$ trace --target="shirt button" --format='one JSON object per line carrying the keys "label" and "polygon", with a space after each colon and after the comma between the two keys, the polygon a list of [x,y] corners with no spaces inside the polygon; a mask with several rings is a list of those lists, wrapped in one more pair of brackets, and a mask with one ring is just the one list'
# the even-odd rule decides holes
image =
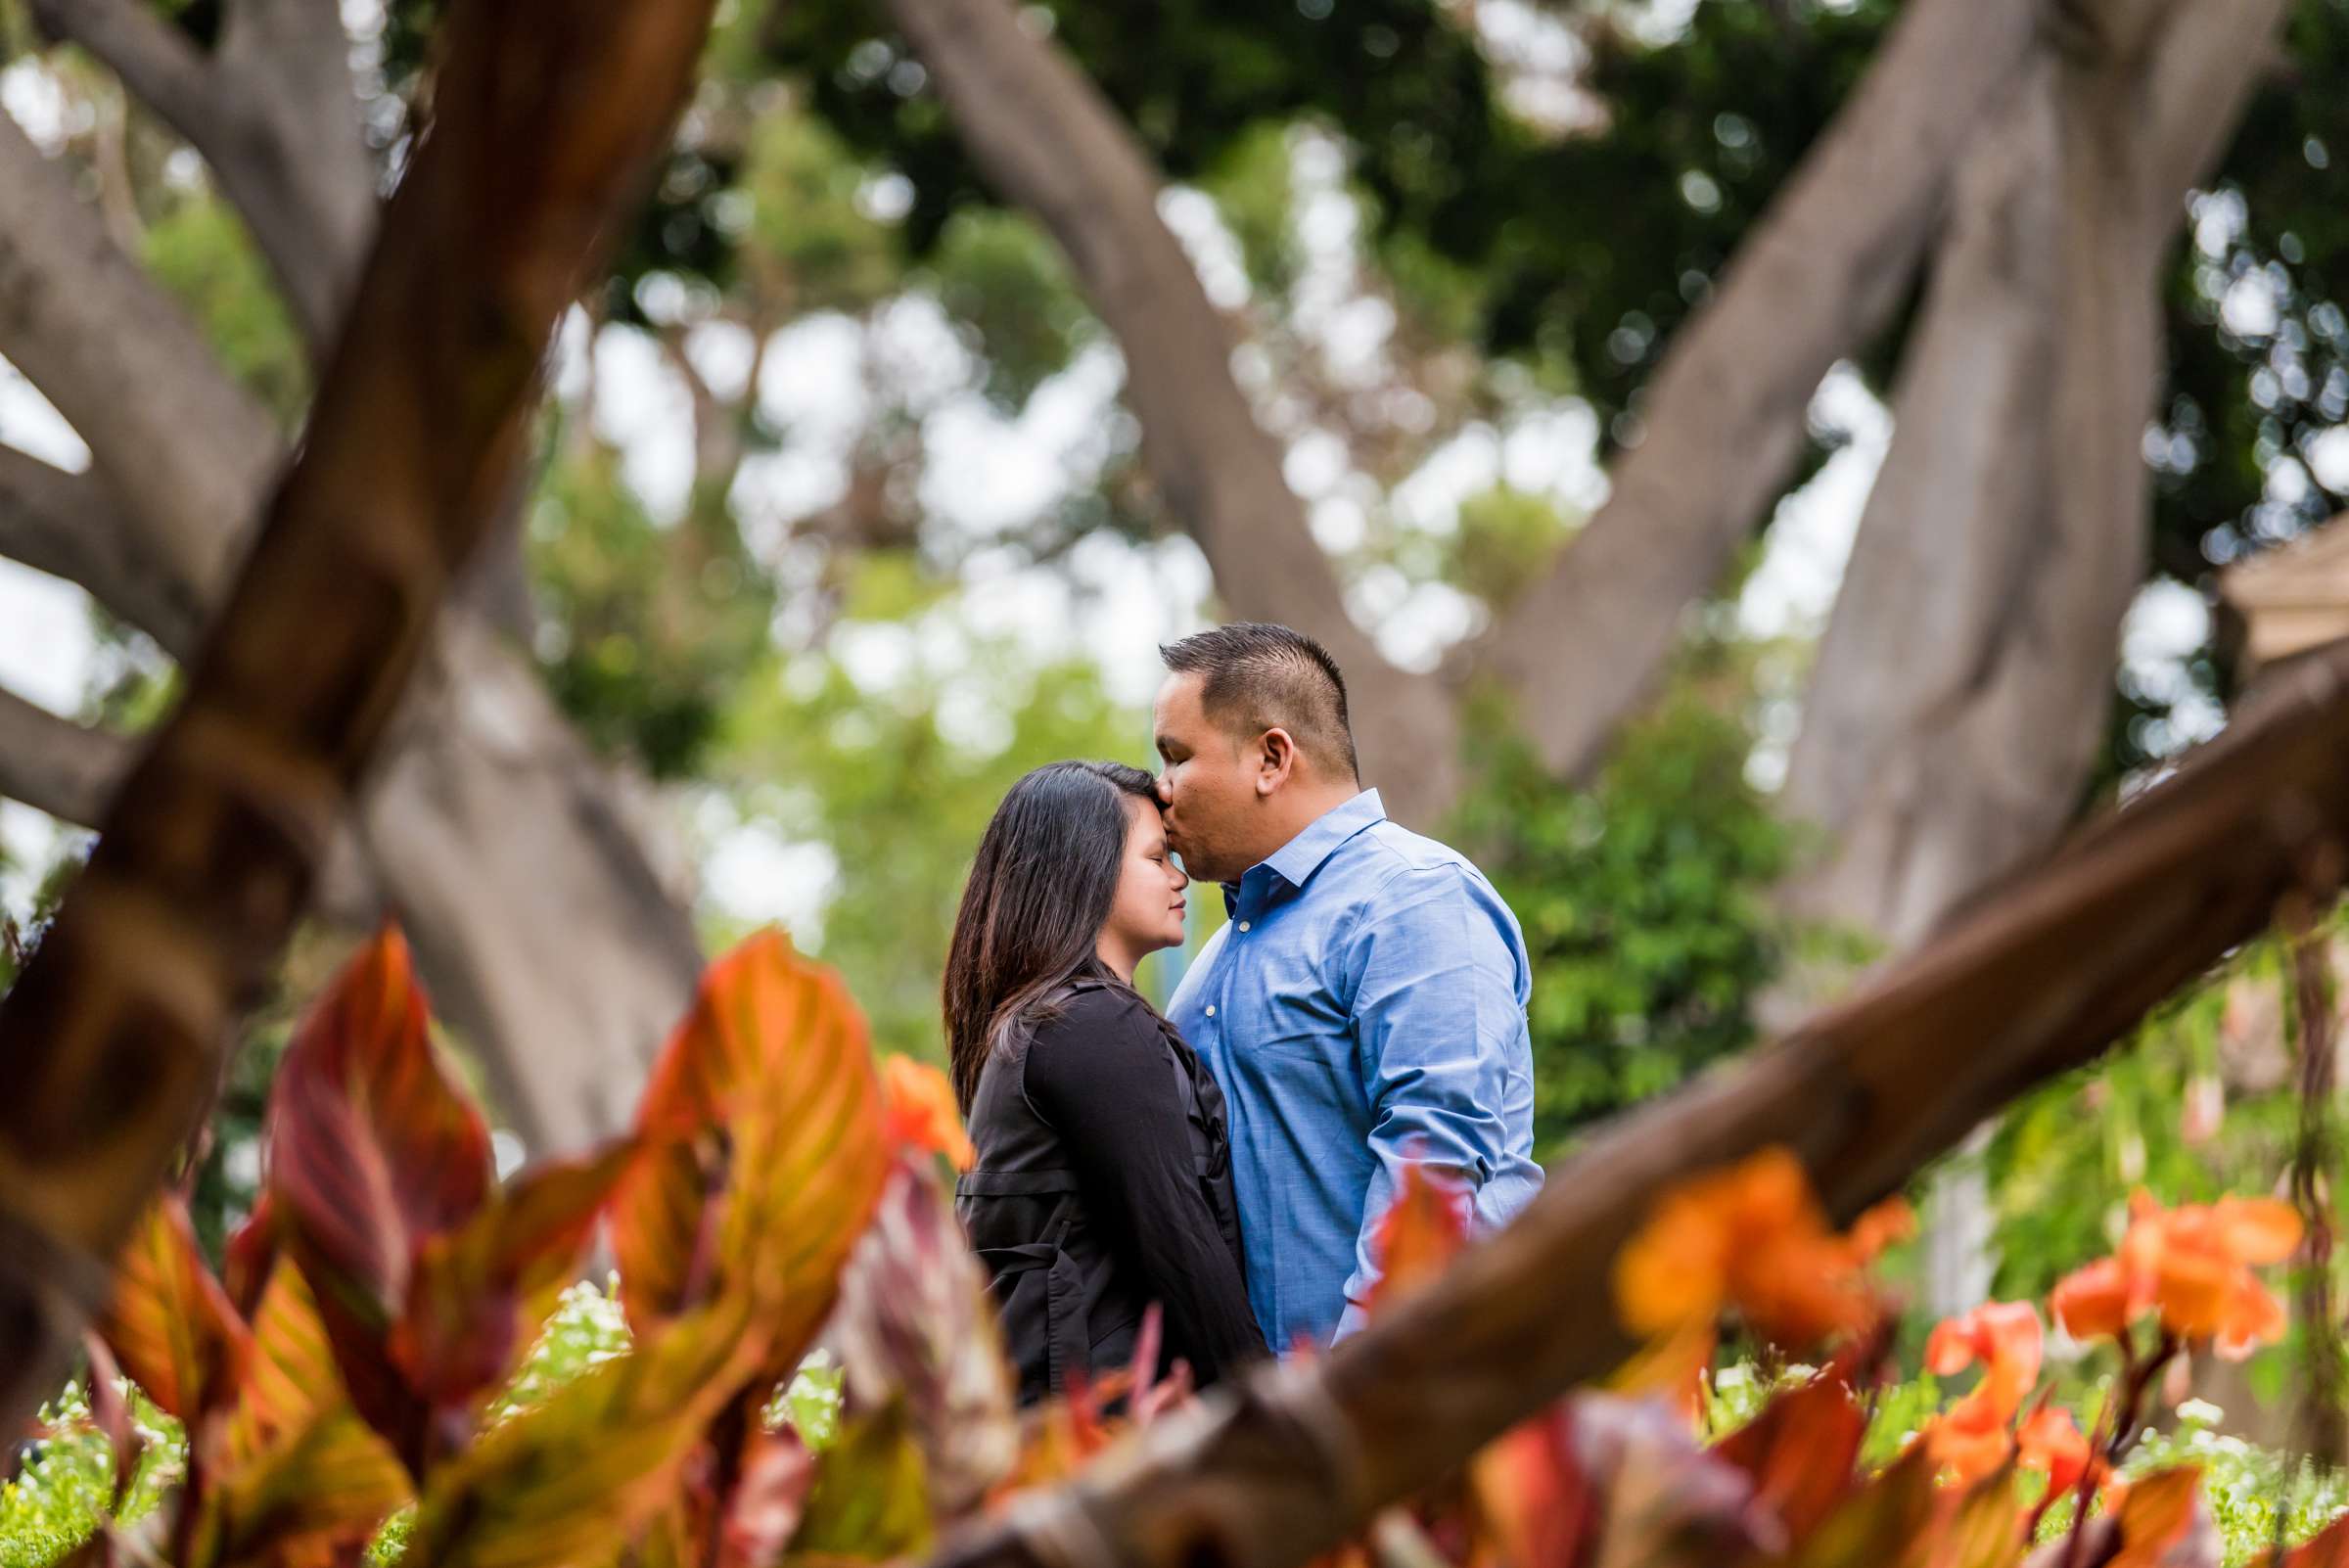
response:
{"label": "shirt button", "polygon": [[1246,933],[1250,931],[1251,927],[1251,923],[1244,920],[1239,922],[1237,928],[1239,932]]}
{"label": "shirt button", "polygon": [[1208,1004],[1205,1009],[1206,1016],[1213,1018],[1216,1013],[1216,1008],[1214,1004]]}

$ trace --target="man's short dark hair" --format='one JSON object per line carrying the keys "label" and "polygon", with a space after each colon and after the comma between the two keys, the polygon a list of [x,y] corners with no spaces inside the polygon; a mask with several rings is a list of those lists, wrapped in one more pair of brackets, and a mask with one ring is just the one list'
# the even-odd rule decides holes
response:
{"label": "man's short dark hair", "polygon": [[1247,738],[1279,727],[1321,768],[1348,779],[1359,776],[1344,678],[1336,661],[1317,640],[1283,625],[1239,622],[1212,628],[1160,647],[1161,658],[1171,672],[1202,675],[1202,706],[1211,721]]}

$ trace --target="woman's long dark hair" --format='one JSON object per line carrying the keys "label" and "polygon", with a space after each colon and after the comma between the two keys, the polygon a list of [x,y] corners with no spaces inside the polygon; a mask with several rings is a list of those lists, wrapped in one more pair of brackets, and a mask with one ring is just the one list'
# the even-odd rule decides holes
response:
{"label": "woman's long dark hair", "polygon": [[1018,1038],[1043,1020],[1051,992],[1081,977],[1113,977],[1097,956],[1096,944],[1112,908],[1130,822],[1128,800],[1157,804],[1152,777],[1138,768],[1113,762],[1064,761],[1037,768],[1019,779],[1000,804],[982,839],[959,907],[942,989],[953,1088],[967,1117],[988,1056],[997,1044]]}

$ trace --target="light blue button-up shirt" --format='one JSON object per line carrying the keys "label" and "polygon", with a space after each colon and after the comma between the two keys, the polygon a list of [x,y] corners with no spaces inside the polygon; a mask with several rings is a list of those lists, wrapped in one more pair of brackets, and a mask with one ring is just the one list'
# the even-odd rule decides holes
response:
{"label": "light blue button-up shirt", "polygon": [[1220,1083],[1226,1100],[1249,1298],[1269,1344],[1285,1354],[1301,1337],[1321,1344],[1354,1328],[1376,1268],[1369,1241],[1406,1165],[1417,1159],[1457,1172],[1474,1191],[1473,1219],[1480,1229],[1500,1226],[1538,1192],[1543,1174],[1532,1158],[1533,1088],[1526,1013],[1531,971],[1517,921],[1485,877],[1459,853],[1388,821],[1376,791],[1366,791],[1329,811],[1224,891],[1230,921],[1211,939],[1172,998],[1168,1012]]}

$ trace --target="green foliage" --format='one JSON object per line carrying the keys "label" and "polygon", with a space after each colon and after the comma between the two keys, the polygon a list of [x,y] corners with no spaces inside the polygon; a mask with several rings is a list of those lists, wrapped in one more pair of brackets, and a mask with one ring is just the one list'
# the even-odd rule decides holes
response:
{"label": "green foliage", "polygon": [[[50,1433],[15,1481],[0,1487],[0,1568],[46,1568],[87,1539],[108,1514],[113,1461],[108,1442],[92,1423],[86,1395],[70,1384],[58,1401],[41,1410],[40,1423]],[[628,1347],[626,1320],[615,1297],[585,1282],[569,1287],[509,1386],[490,1405],[492,1423],[532,1405]],[[185,1436],[179,1424],[126,1381],[133,1416],[145,1446],[124,1507],[112,1520],[120,1525],[135,1524],[152,1514],[185,1463]],[[371,1568],[384,1568],[397,1560],[414,1517],[412,1508],[389,1518],[366,1551]],[[792,1415],[818,1407],[821,1396],[804,1395],[793,1403]],[[816,1381],[830,1376],[820,1364],[810,1368]]]}
{"label": "green foliage", "polygon": [[1305,260],[1293,227],[1294,198],[1289,131],[1282,125],[1267,123],[1254,126],[1236,137],[1202,182],[1239,247],[1251,280],[1260,291],[1276,298],[1289,292]]}
{"label": "green foliage", "polygon": [[[1484,166],[1490,144],[1504,133],[1479,49],[1431,0],[1360,0],[1347,5],[1261,6],[1242,0],[1182,0],[1174,5],[1059,3],[1036,9],[1127,118],[1168,176],[1183,181],[1213,174],[1233,145],[1261,127],[1308,116],[1326,119],[1358,138],[1362,147],[1360,178],[1385,206],[1434,233],[1463,223],[1481,232],[1489,226],[1460,171]],[[927,253],[955,209],[990,200],[942,107],[894,35],[876,28],[877,13],[841,0],[777,7],[769,19],[767,41],[775,67],[809,71],[814,105],[856,147],[903,173],[915,187],[907,234],[917,253]]]}
{"label": "green foliage", "polygon": [[1078,349],[1099,331],[1057,250],[1029,217],[1001,211],[973,209],[957,214],[949,223],[931,261],[941,304],[975,333],[986,367],[985,393],[1005,412],[1016,411],[1043,380],[1065,368]]}
{"label": "green foliage", "polygon": [[1524,589],[1540,579],[1580,525],[1567,519],[1549,497],[1502,485],[1467,497],[1459,505],[1456,534],[1446,557],[1446,579],[1489,605],[1496,616],[1503,614]]}
{"label": "green foliage", "polygon": [[[36,1421],[45,1434],[15,1479],[0,1486],[0,1568],[46,1568],[87,1540],[108,1513],[115,1481],[110,1442],[92,1423],[87,1396],[79,1385],[69,1383],[59,1399],[41,1407]],[[154,1406],[134,1385],[122,1384],[143,1450],[116,1520],[132,1524],[154,1513],[166,1487],[184,1465],[184,1439],[178,1423]]]}
{"label": "green foliage", "polygon": [[2185,1463],[2203,1470],[2203,1492],[2223,1539],[2225,1568],[2239,1568],[2271,1548],[2279,1539],[2291,1544],[2302,1543],[2349,1508],[2349,1478],[2255,1446],[2215,1429],[2225,1412],[2197,1400],[2179,1407],[2176,1426],[2146,1434],[2122,1468],[2131,1479]]}
{"label": "green foliage", "polygon": [[558,702],[597,746],[633,755],[657,779],[695,772],[714,738],[736,678],[763,654],[773,603],[771,585],[752,561],[730,520],[714,507],[698,505],[667,528],[651,519],[619,475],[617,456],[605,447],[590,446],[558,462],[535,497],[530,525],[531,564],[548,635],[540,650],[542,668]]}
{"label": "green foliage", "polygon": [[870,214],[858,195],[870,176],[828,126],[801,111],[785,110],[760,116],[750,135],[740,187],[750,200],[749,233],[754,264],[794,309],[856,311],[878,300],[898,285],[901,263],[895,231]]}
{"label": "green foliage", "polygon": [[225,201],[207,195],[179,201],[145,232],[144,259],[151,272],[190,314],[230,374],[290,427],[298,422],[309,396],[308,365],[300,339],[279,297],[275,282],[238,216]]}
{"label": "green foliage", "polygon": [[[1046,761],[1073,757],[1137,757],[1146,726],[1140,715],[1121,709],[1104,690],[1096,668],[1083,661],[1037,665],[1011,640],[976,637],[948,664],[920,661],[884,690],[861,687],[839,659],[819,652],[798,655],[773,678],[752,680],[731,718],[723,771],[736,782],[748,816],[794,840],[813,840],[828,847],[846,872],[824,916],[820,952],[847,976],[865,1007],[877,1046],[935,1062],[944,1060],[937,984],[971,855],[999,800],[1021,774]],[[919,578],[883,557],[856,605],[900,610]],[[913,628],[852,623],[843,632],[919,640]]]}
{"label": "green foliage", "polygon": [[1774,971],[1782,945],[1763,900],[1788,854],[1785,832],[1741,772],[1752,742],[1742,726],[1684,692],[1632,729],[1590,789],[1560,789],[1505,725],[1483,724],[1479,777],[1459,811],[1458,832],[1520,918],[1534,969],[1530,1022],[1534,1046],[1537,1143],[1548,1148],[1576,1130],[1662,1089],[1752,1039],[1751,999]]}

